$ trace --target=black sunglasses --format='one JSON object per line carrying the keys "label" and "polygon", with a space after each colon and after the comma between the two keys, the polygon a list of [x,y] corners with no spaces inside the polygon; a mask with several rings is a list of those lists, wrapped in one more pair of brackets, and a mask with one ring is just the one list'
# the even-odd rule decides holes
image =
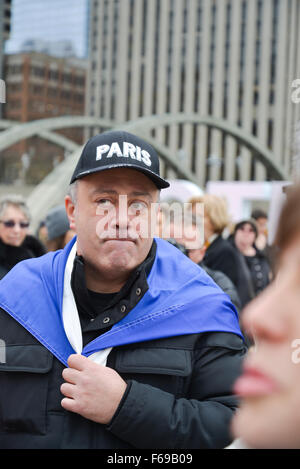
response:
{"label": "black sunglasses", "polygon": [[6,221],[0,220],[0,222],[4,224],[4,226],[8,228],[12,228],[17,224],[19,225],[21,229],[24,229],[29,227],[29,222],[16,222],[13,220],[8,220]]}

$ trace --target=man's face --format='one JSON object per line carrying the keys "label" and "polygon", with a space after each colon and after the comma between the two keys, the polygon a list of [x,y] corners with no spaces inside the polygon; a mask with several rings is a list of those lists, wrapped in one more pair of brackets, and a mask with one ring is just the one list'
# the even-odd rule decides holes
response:
{"label": "man's face", "polygon": [[152,233],[150,228],[156,224],[156,220],[150,219],[157,214],[152,205],[158,201],[158,190],[153,182],[141,172],[125,168],[118,168],[96,173],[87,176],[77,181],[77,193],[75,205],[69,196],[66,197],[66,208],[70,222],[70,226],[77,234],[77,251],[85,260],[88,287],[91,280],[94,287],[97,277],[115,282],[119,278],[125,282],[129,275],[147,256],[151,247],[153,239]]}

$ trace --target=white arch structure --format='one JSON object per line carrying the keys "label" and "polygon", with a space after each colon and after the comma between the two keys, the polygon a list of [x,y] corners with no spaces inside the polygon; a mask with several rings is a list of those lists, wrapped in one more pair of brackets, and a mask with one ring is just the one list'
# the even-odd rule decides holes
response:
{"label": "white arch structure", "polygon": [[288,176],[284,172],[273,160],[273,153],[259,142],[257,138],[246,132],[241,128],[233,125],[224,120],[208,116],[202,117],[197,114],[180,113],[171,115],[167,114],[143,117],[124,123],[87,116],[69,116],[43,119],[25,123],[16,123],[12,121],[0,120],[0,128],[4,129],[0,134],[0,152],[21,140],[37,135],[62,147],[70,153],[32,192],[28,198],[28,203],[32,214],[34,227],[36,227],[39,220],[44,217],[50,207],[60,202],[66,192],[71,175],[83,147],[65,137],[54,132],[58,129],[71,128],[77,127],[126,130],[140,136],[150,143],[157,151],[167,166],[171,167],[180,178],[189,180],[197,184],[197,181],[193,173],[182,165],[166,146],[156,141],[149,133],[152,129],[175,124],[185,124],[189,123],[206,126],[210,128],[217,129],[232,137],[250,150],[255,158],[263,164],[273,179],[278,180],[287,180]]}

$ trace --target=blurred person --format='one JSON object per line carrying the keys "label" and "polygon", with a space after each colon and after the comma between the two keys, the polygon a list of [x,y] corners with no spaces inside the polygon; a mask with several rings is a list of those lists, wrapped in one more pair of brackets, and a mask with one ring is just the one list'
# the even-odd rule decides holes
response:
{"label": "blurred person", "polygon": [[257,237],[255,243],[256,248],[265,255],[268,260],[273,276],[276,262],[276,251],[273,245],[269,243],[268,238],[268,214],[264,210],[258,209],[252,210],[251,218],[255,221],[257,228],[258,234],[257,232]]}
{"label": "blurred person", "polygon": [[251,214],[251,218],[255,220],[257,228],[257,236],[255,242],[255,246],[261,251],[262,251],[267,247],[268,241],[268,216],[266,212],[260,209],[254,209]]}
{"label": "blurred person", "polygon": [[[175,239],[181,230],[181,222],[184,211],[184,206],[180,201],[173,199],[169,199],[168,201],[160,202],[159,205],[158,217],[157,228],[157,235],[163,239]],[[180,226],[177,226],[179,222]]]}
{"label": "blurred person", "polygon": [[38,227],[36,232],[36,236],[41,242],[44,246],[46,245],[47,237],[48,236],[47,229],[46,225],[45,220],[41,220]]}
{"label": "blurred person", "polygon": [[12,194],[4,197],[0,201],[0,279],[4,277],[16,264],[23,260],[40,256],[45,253],[45,249],[38,239],[29,234],[30,216],[28,208],[25,201],[22,196]]}
{"label": "blurred person", "polygon": [[183,228],[181,237],[176,239],[179,249],[185,248],[185,254],[194,262],[204,269],[205,271],[223,291],[227,294],[238,311],[241,309],[241,304],[237,290],[232,281],[223,272],[214,270],[205,265],[204,259],[207,248],[202,242],[200,233],[201,229],[197,224],[196,218],[193,216],[191,220],[186,222]]}
{"label": "blurred person", "polygon": [[212,194],[206,194],[200,197],[195,197],[189,200],[192,205],[192,211],[196,218],[201,218],[204,204],[204,239],[206,250],[204,258],[204,262],[207,267],[224,273],[232,282],[238,288],[241,266],[241,261],[236,251],[233,247],[222,235],[230,220],[228,214],[226,201],[222,198]]}
{"label": "blurred person", "polygon": [[244,278],[246,279],[240,287],[242,304],[244,306],[256,296],[262,292],[270,282],[272,278],[271,268],[268,260],[264,252],[257,249],[255,242],[258,234],[258,230],[255,221],[250,219],[251,220],[243,220],[236,224],[232,239],[233,246],[235,246],[241,254],[244,262]]}
{"label": "blurred person", "polygon": [[300,396],[299,392],[300,382],[300,319],[299,311],[300,297],[300,187],[294,187],[288,196],[281,213],[279,220],[275,243],[277,250],[277,273],[275,279],[258,298],[253,301],[245,308],[242,321],[245,329],[254,337],[255,345],[244,362],[244,373],[235,384],[234,389],[241,399],[240,409],[234,417],[232,427],[234,436],[242,442],[244,447],[272,449],[281,448],[300,448]]}
{"label": "blurred person", "polygon": [[68,243],[75,235],[74,230],[70,229],[70,225],[66,210],[64,205],[60,205],[52,208],[48,213],[45,220],[45,224],[47,232],[46,246],[48,251],[55,251],[59,249],[63,249]]}
{"label": "blurred person", "polygon": [[158,236],[167,241],[171,244],[178,248],[182,253],[186,255],[186,251],[185,247],[182,243],[178,241],[178,234],[182,235],[181,234],[182,225],[183,205],[179,201],[175,200],[169,200],[159,204],[158,214],[157,221],[157,228],[156,232]]}
{"label": "blurred person", "polygon": [[160,190],[169,186],[160,176],[158,155],[149,143],[127,132],[113,131],[93,136],[85,145],[71,179],[70,190],[65,200],[70,226],[77,234],[63,250],[48,253],[41,258],[22,262],[0,283],[0,321],[1,339],[8,345],[6,362],[0,366],[0,448],[119,448],[222,448],[231,442],[230,423],[238,402],[230,390],[240,371],[241,362],[246,350],[239,327],[237,312],[228,298],[203,271],[171,244],[139,229],[144,222],[154,226]]}

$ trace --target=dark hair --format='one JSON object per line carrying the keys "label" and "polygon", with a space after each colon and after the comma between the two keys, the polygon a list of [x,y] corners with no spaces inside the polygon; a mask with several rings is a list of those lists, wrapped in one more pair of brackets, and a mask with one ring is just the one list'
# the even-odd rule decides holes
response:
{"label": "dark hair", "polygon": [[254,209],[251,214],[251,219],[252,217],[255,221],[256,220],[260,218],[266,218],[267,220],[268,216],[267,213],[264,211],[260,209]]}
{"label": "dark hair", "polygon": [[233,234],[235,235],[238,230],[243,228],[245,226],[243,225],[250,224],[253,229],[255,233],[255,234],[257,238],[258,232],[257,227],[255,221],[250,219],[248,220],[243,220],[239,222],[235,225],[234,232]]}

